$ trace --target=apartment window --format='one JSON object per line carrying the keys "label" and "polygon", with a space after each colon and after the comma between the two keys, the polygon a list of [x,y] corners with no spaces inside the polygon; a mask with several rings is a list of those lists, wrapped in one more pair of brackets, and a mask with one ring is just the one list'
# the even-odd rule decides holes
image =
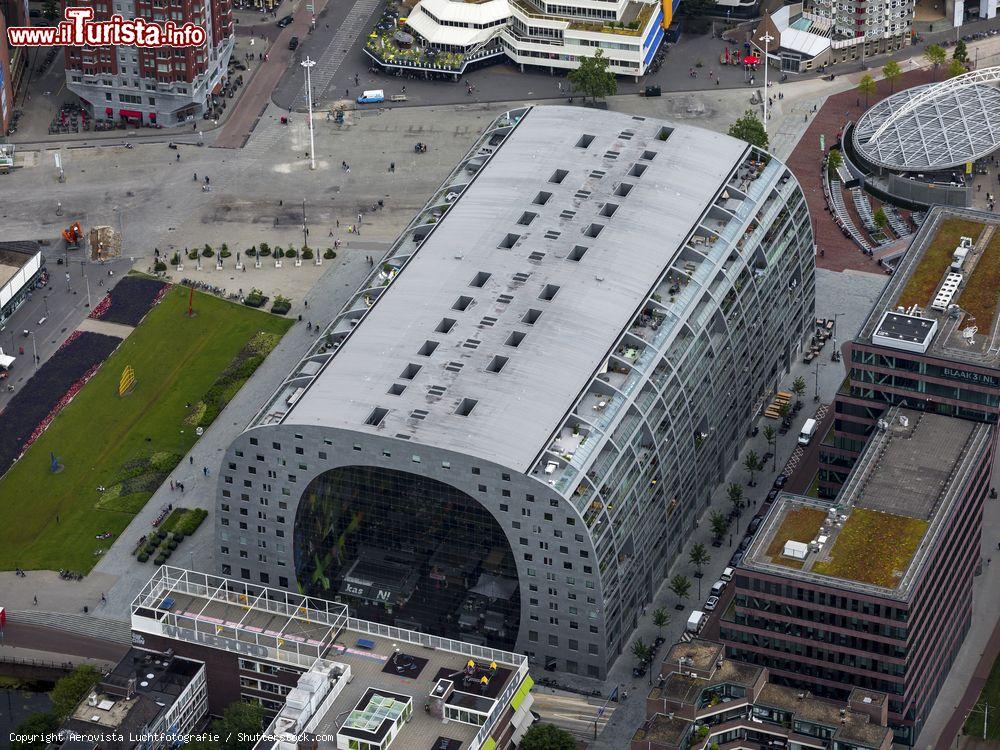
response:
{"label": "apartment window", "polygon": [[539,205],[544,205],[552,198],[552,193],[542,191],[538,193],[533,201],[534,204]]}
{"label": "apartment window", "polygon": [[580,137],[576,144],[576,147],[584,149],[588,148],[591,144],[595,138],[595,136],[587,134],[585,134]]}
{"label": "apartment window", "polygon": [[560,287],[556,285],[548,284],[543,287],[538,299],[545,301],[551,301],[559,291]]}
{"label": "apartment window", "polygon": [[568,174],[568,170],[557,169],[552,175],[549,179],[550,183],[558,184],[562,183]]}
{"label": "apartment window", "polygon": [[469,285],[469,286],[477,288],[481,288],[484,286],[491,276],[491,274],[486,272],[480,271],[473,278]]}

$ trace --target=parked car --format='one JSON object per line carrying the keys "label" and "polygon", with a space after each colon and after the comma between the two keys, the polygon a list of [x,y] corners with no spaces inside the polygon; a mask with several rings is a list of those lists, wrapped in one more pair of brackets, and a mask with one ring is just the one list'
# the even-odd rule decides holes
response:
{"label": "parked car", "polygon": [[703,609],[706,611],[713,611],[716,607],[720,600],[718,596],[712,596],[707,599],[704,605]]}
{"label": "parked car", "polygon": [[752,540],[752,534],[748,533],[747,535],[743,537],[738,548],[740,552],[745,552],[748,547],[749,547]]}
{"label": "parked car", "polygon": [[788,479],[788,476],[784,474],[780,474],[774,479],[773,487],[779,489],[783,487],[786,483]]}
{"label": "parked car", "polygon": [[732,556],[729,561],[729,565],[734,568],[738,566],[742,560],[743,556],[743,552],[737,551]]}
{"label": "parked car", "polygon": [[293,15],[286,15],[277,22],[277,26],[280,28],[285,28],[293,22]]}
{"label": "parked car", "polygon": [[735,572],[734,567],[726,567],[720,577],[721,580],[728,582],[731,580]]}
{"label": "parked car", "polygon": [[288,49],[293,51],[298,47],[299,43],[299,38],[295,36],[290,38],[288,45]]}
{"label": "parked car", "polygon": [[770,490],[767,496],[766,495],[765,503],[772,503],[777,496],[780,490],[776,488]]}
{"label": "parked car", "polygon": [[723,592],[727,586],[727,582],[723,580],[718,580],[712,587],[711,591],[712,595],[716,596],[720,596]]}
{"label": "parked car", "polygon": [[755,516],[751,521],[748,527],[748,533],[752,534],[758,529],[761,524],[763,520],[763,516]]}

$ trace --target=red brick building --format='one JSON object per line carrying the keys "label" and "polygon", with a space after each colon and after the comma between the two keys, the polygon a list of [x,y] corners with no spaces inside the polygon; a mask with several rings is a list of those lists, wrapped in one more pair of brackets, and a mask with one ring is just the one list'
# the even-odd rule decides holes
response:
{"label": "red brick building", "polygon": [[168,126],[200,117],[226,73],[234,41],[232,0],[81,0],[73,5],[94,7],[95,20],[106,20],[113,14],[160,23],[172,20],[178,27],[189,22],[205,28],[208,42],[202,47],[147,49],[124,47],[67,48],[65,52],[67,87],[81,98],[94,117],[138,124],[155,123]]}

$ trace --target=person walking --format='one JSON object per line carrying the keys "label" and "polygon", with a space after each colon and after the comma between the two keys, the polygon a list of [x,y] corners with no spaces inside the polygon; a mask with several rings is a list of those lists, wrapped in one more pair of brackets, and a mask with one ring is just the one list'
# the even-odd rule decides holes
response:
{"label": "person walking", "polygon": [[209,470],[207,466],[204,466],[203,469],[203,473],[205,477],[209,476]]}
{"label": "person walking", "polygon": [[38,604],[38,602],[37,595],[34,595],[33,600],[33,606],[37,606]]}
{"label": "person walking", "polygon": [[189,464],[192,465],[193,465],[193,455],[189,456]]}

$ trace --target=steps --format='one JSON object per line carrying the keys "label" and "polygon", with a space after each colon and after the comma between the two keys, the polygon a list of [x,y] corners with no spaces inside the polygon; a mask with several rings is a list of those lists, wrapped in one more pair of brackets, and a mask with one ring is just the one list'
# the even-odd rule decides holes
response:
{"label": "steps", "polygon": [[100,640],[124,644],[132,644],[130,623],[124,621],[108,619],[90,615],[56,613],[33,611],[8,611],[9,622],[49,628]]}

